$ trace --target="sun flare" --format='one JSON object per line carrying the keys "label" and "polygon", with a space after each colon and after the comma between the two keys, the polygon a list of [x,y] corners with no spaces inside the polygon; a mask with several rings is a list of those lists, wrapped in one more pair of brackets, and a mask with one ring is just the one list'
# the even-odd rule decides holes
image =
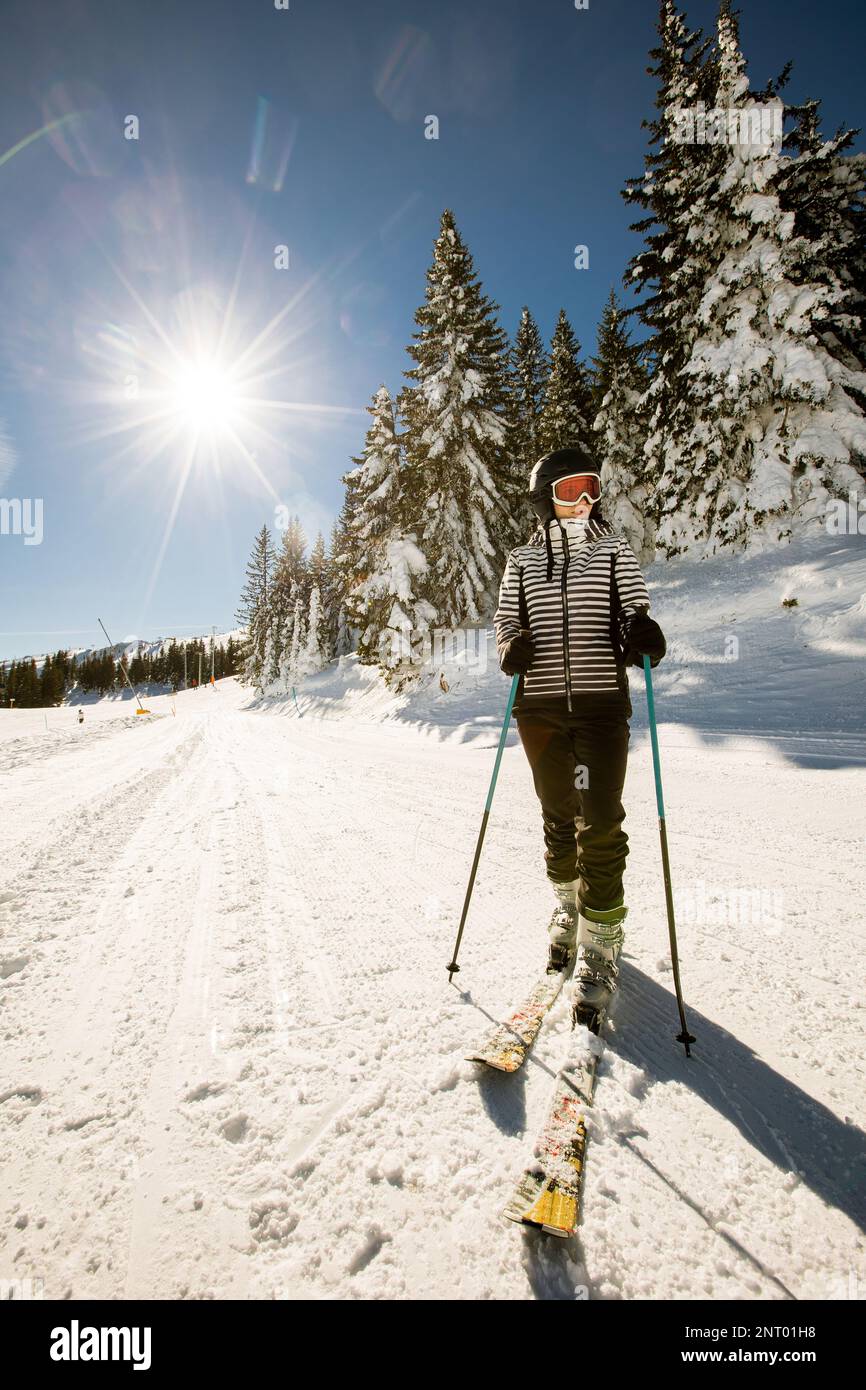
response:
{"label": "sun flare", "polygon": [[183,364],[173,375],[170,392],[171,406],[179,419],[197,433],[216,433],[227,430],[237,420],[238,402],[231,374],[214,361],[197,361]]}

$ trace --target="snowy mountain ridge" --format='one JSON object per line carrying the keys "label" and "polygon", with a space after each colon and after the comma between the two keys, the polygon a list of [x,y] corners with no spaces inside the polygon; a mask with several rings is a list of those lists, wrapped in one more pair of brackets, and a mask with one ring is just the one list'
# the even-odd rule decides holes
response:
{"label": "snowy mountain ridge", "polygon": [[[208,649],[211,638],[209,631],[185,636],[176,635],[151,639],[132,637],[114,643],[111,648],[116,660],[121,660],[125,655],[129,661],[141,652],[145,657],[163,655],[173,642],[181,644],[203,641]],[[89,658],[101,655],[109,649],[106,643],[83,647],[71,647],[67,649],[76,666]],[[230,639],[237,643],[245,634],[241,627],[214,634],[214,640],[217,647],[224,648]],[[35,660],[39,671],[49,653],[44,652],[36,655],[29,654],[14,659],[21,665]],[[9,666],[11,659],[7,659],[0,664]]]}

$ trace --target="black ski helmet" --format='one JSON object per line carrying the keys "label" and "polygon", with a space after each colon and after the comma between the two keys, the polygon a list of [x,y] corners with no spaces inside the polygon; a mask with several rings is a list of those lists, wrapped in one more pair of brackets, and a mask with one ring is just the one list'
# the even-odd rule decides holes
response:
{"label": "black ski helmet", "polygon": [[534,466],[530,475],[529,490],[530,502],[542,525],[555,517],[551,488],[554,482],[569,475],[583,473],[594,473],[601,476],[601,469],[597,459],[585,445],[577,444],[570,447],[555,450],[541,457]]}

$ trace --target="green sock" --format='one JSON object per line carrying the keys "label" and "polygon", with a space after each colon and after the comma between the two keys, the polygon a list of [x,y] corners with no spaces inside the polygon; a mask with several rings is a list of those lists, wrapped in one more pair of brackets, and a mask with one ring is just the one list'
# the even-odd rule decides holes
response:
{"label": "green sock", "polygon": [[589,921],[607,925],[616,925],[624,921],[628,911],[623,902],[605,911],[582,907],[581,910],[583,914]]}

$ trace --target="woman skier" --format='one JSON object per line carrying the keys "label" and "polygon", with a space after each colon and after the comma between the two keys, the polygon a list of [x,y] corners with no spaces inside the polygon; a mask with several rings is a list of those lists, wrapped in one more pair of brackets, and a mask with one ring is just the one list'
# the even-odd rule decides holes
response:
{"label": "woman skier", "polygon": [[532,539],[509,554],[494,621],[501,670],[521,677],[513,710],[542,809],[546,868],[558,901],[549,926],[549,972],[574,969],[573,1019],[596,1030],[616,987],[625,916],[623,876],[628,848],[621,797],[625,778],[632,709],[626,665],[642,666],[644,653],[655,668],[667,649],[662,631],[648,615],[650,602],[644,578],[630,545],[600,516],[601,478],[599,464],[585,447],[579,445],[546,454],[532,468],[529,497],[540,523]]}

